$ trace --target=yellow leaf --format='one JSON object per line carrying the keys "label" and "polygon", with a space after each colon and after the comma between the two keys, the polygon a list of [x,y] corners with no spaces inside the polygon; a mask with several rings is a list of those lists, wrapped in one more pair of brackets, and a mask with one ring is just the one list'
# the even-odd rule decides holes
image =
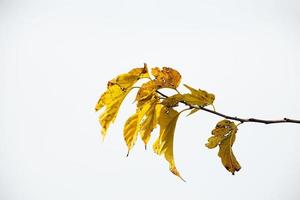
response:
{"label": "yellow leaf", "polygon": [[219,122],[218,122],[215,128],[212,132],[212,136],[208,139],[208,143],[205,145],[209,148],[214,148],[219,145],[219,150],[218,155],[221,159],[222,163],[226,169],[232,173],[234,175],[235,171],[240,171],[241,167],[237,160],[232,151],[232,146],[234,143],[236,135],[237,129],[238,131],[237,127],[234,122],[232,122],[228,120],[223,120]]}
{"label": "yellow leaf", "polygon": [[184,94],[184,101],[188,103],[193,105],[197,105],[203,107],[208,105],[212,105],[215,99],[215,98],[214,94],[209,93],[203,90],[197,90],[185,84],[183,85],[190,90],[191,94]]}
{"label": "yellow leaf", "polygon": [[102,100],[96,105],[102,105],[98,107],[100,108],[99,109],[103,107],[104,106],[106,107],[104,112],[100,115],[99,120],[102,127],[102,131],[101,132],[104,138],[106,136],[107,128],[108,130],[110,124],[113,123],[116,117],[121,104],[126,96],[129,92],[131,90],[125,91],[123,91],[119,86],[115,85],[112,85],[102,96],[103,102]]}
{"label": "yellow leaf", "polygon": [[138,80],[142,78],[149,78],[149,74],[148,71],[147,66],[145,63],[143,68],[135,68],[130,71],[127,73],[118,75],[118,76],[110,81],[109,80],[109,84],[116,84],[120,86],[121,88],[125,89],[133,86],[136,82]]}
{"label": "yellow leaf", "polygon": [[181,80],[181,76],[179,72],[171,68],[167,67],[163,67],[162,70],[160,68],[156,67],[152,69],[152,75],[154,76],[157,83],[160,87],[167,88],[177,88]]}
{"label": "yellow leaf", "polygon": [[161,103],[165,106],[170,108],[171,107],[179,106],[178,105],[178,103],[183,100],[183,95],[179,94],[174,94],[176,95],[173,95],[164,99]]}
{"label": "yellow leaf", "polygon": [[234,134],[230,134],[223,139],[219,146],[220,147],[218,155],[221,159],[222,163],[226,169],[232,173],[234,176],[235,171],[239,171],[241,168],[241,167],[237,160],[232,151],[232,146],[235,140],[236,135]]}
{"label": "yellow leaf", "polygon": [[113,123],[116,117],[119,110],[121,104],[126,96],[130,91],[131,90],[133,85],[141,78],[149,77],[148,71],[146,66],[145,64],[143,68],[136,68],[132,70],[125,74],[120,75],[108,82],[107,86],[107,90],[102,94],[95,107],[96,112],[97,111],[104,107],[105,107],[105,111],[100,115],[99,120],[102,127],[102,131],[103,138],[105,137],[107,130],[108,129],[110,124]]}
{"label": "yellow leaf", "polygon": [[183,94],[183,101],[184,101],[189,104],[192,105],[197,105],[203,107],[207,105],[206,99],[205,101],[203,98],[200,98],[191,94]]}
{"label": "yellow leaf", "polygon": [[149,81],[143,84],[142,85],[138,92],[136,98],[137,103],[138,101],[138,107],[142,106],[144,103],[151,99],[153,95],[156,95],[156,90],[159,88],[154,80],[151,81]]}
{"label": "yellow leaf", "polygon": [[160,155],[164,154],[165,158],[169,163],[169,168],[172,173],[179,177],[183,180],[180,174],[175,165],[174,157],[173,152],[173,147],[174,133],[176,125],[176,123],[180,113],[171,108],[168,108],[164,106],[161,109],[159,119],[158,117],[158,122],[160,126],[160,134],[159,136],[153,145],[153,151],[159,155]]}
{"label": "yellow leaf", "polygon": [[158,123],[158,117],[160,113],[161,105],[157,103],[159,102],[157,99],[151,102],[150,100],[150,106],[146,113],[145,114],[144,118],[141,124],[140,131],[140,135],[145,145],[145,149],[146,147],[151,135],[151,133]]}
{"label": "yellow leaf", "polygon": [[138,120],[139,116],[138,113],[135,113],[135,114],[128,118],[128,119],[125,124],[124,129],[124,138],[128,148],[128,152],[127,157],[129,153],[129,152],[135,143],[138,135]]}
{"label": "yellow leaf", "polygon": [[219,145],[223,138],[224,137],[216,136],[211,136],[208,140],[208,144],[207,142],[206,147],[210,148],[210,149],[214,148],[218,145]]}
{"label": "yellow leaf", "polygon": [[232,122],[228,120],[224,119],[217,123],[217,124],[215,128],[214,130],[213,128],[212,135],[219,136],[224,136],[231,133],[232,132],[237,132],[237,127],[234,122]]}
{"label": "yellow leaf", "polygon": [[107,87],[107,91],[102,94],[96,105],[95,110],[97,111],[103,107],[104,106],[109,104],[115,97],[120,95],[120,91],[114,88],[120,87],[118,88],[124,91],[129,88],[136,83],[136,81],[142,78],[146,78],[149,77],[148,68],[147,70],[147,66],[145,63],[144,68],[137,68],[133,69],[127,73],[126,74],[122,74],[120,75],[108,82]]}
{"label": "yellow leaf", "polygon": [[118,98],[123,95],[124,91],[117,85],[110,85],[107,89],[101,96],[98,101],[95,108],[95,111],[97,111],[104,107],[104,106],[109,105],[112,101],[113,100]]}

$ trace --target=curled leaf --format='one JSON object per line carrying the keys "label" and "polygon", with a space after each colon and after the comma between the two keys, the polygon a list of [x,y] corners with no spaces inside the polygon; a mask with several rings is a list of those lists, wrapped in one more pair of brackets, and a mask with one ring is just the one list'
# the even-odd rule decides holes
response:
{"label": "curled leaf", "polygon": [[232,145],[233,145],[235,140],[237,131],[237,127],[234,122],[232,122],[228,120],[223,120],[219,122],[218,122],[215,128],[212,132],[212,136],[208,139],[208,143],[205,145],[209,148],[214,148],[219,145],[219,150],[218,155],[221,159],[222,163],[226,169],[232,173],[234,175],[235,171],[240,171],[241,167],[233,153],[232,149]]}
{"label": "curled leaf", "polygon": [[169,88],[173,88],[173,89],[177,88],[181,80],[181,76],[179,72],[171,68],[167,67],[163,67],[162,70],[160,68],[156,67],[152,69],[152,74],[155,78],[156,83],[160,86],[158,87]]}
{"label": "curled leaf", "polygon": [[160,115],[158,119],[158,123],[160,126],[160,134],[159,136],[153,145],[153,151],[159,155],[160,155],[164,154],[165,158],[169,163],[169,168],[172,173],[184,180],[180,175],[180,174],[175,165],[174,157],[173,152],[173,147],[174,135],[176,124],[178,118],[180,113],[171,108],[166,108],[168,107],[163,106],[160,112]]}
{"label": "curled leaf", "polygon": [[219,146],[220,147],[218,155],[221,159],[222,163],[226,169],[232,173],[234,176],[235,171],[239,171],[241,168],[241,167],[232,151],[232,146],[235,140],[236,135],[234,134],[230,134],[223,139]]}

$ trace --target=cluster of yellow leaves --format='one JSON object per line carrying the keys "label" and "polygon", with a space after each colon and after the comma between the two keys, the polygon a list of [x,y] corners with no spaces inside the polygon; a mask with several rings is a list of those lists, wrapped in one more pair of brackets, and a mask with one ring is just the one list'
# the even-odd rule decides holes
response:
{"label": "cluster of yellow leaves", "polygon": [[129,117],[125,124],[124,131],[124,138],[126,142],[128,149],[128,153],[132,148],[136,141],[139,134],[146,146],[150,138],[152,130],[158,125],[160,126],[160,133],[159,137],[156,141],[153,146],[154,151],[159,155],[164,154],[166,159],[169,163],[169,168],[171,172],[180,177],[181,177],[177,169],[176,168],[173,153],[173,141],[176,122],[179,115],[176,111],[168,107],[162,106],[156,91],[162,88],[177,88],[179,84],[181,79],[181,75],[175,70],[171,68],[163,67],[162,70],[156,67],[151,70],[152,74],[154,77],[154,79],[147,82],[142,85],[137,94],[136,98],[137,104],[137,108],[136,113]]}
{"label": "cluster of yellow leaves", "polygon": [[128,148],[128,155],[130,150],[132,149],[139,135],[146,146],[153,130],[158,124],[160,127],[160,134],[153,147],[154,151],[159,155],[164,154],[166,159],[169,163],[169,167],[171,172],[180,177],[180,175],[175,165],[173,153],[173,142],[175,126],[179,113],[169,107],[166,107],[161,104],[160,99],[156,91],[162,88],[177,88],[181,79],[181,75],[174,69],[166,67],[160,68],[156,67],[152,69],[151,73],[155,79],[151,79],[146,64],[143,68],[136,68],[124,74],[120,75],[108,82],[106,91],[101,96],[96,106],[95,110],[97,111],[104,107],[105,107],[105,111],[100,115],[99,120],[102,127],[102,135],[105,136],[110,124],[115,120],[121,104],[126,96],[131,90],[137,81],[142,78],[148,78],[151,80],[141,85],[136,97],[137,104],[136,113],[129,117],[126,122],[123,130],[124,134],[124,139]]}
{"label": "cluster of yellow leaves", "polygon": [[157,67],[152,69],[152,74],[155,78],[156,79],[150,81],[143,84],[138,92],[136,98],[137,103],[138,101],[138,106],[142,105],[145,102],[152,98],[153,95],[156,95],[156,90],[163,88],[171,88],[176,89],[180,83],[181,79],[181,76],[179,72],[171,68],[165,67],[164,66],[162,70]]}
{"label": "cluster of yellow leaves", "polygon": [[237,127],[234,122],[232,122],[228,120],[223,120],[219,122],[218,122],[215,128],[212,132],[213,137],[212,135],[208,140],[208,144],[207,142],[206,146],[211,149],[214,148],[219,145],[219,151],[218,155],[221,159],[222,163],[226,169],[232,173],[234,175],[235,171],[240,171],[241,167],[237,160],[232,151],[232,145],[234,144],[236,136],[237,131]]}
{"label": "cluster of yellow leaves", "polygon": [[137,109],[136,113],[129,117],[126,122],[124,128],[124,138],[128,148],[128,153],[132,149],[137,139],[137,135],[138,137],[139,133],[146,147],[147,144],[150,138],[150,135],[153,129],[157,126],[159,113],[160,113],[161,105],[159,104],[159,100],[157,96],[154,95],[151,99],[141,106],[138,106]]}
{"label": "cluster of yellow leaves", "polygon": [[[149,81],[142,84],[138,91],[135,99],[137,104],[136,112],[128,118],[124,126],[123,134],[128,150],[128,155],[139,136],[144,143],[146,148],[153,130],[159,125],[160,129],[159,135],[153,145],[154,152],[165,157],[169,164],[169,168],[171,172],[183,180],[175,165],[173,150],[174,134],[177,120],[181,112],[176,111],[174,108],[180,102],[190,106],[193,109],[190,114],[194,113],[204,107],[209,105],[213,105],[215,98],[214,94],[209,93],[203,90],[193,88],[187,85],[183,85],[190,91],[183,94],[179,93],[177,89],[181,80],[181,76],[179,72],[171,68],[165,67],[161,69],[157,67],[151,69],[151,73],[153,78],[151,78],[146,65],[142,68],[135,68],[127,73],[121,74],[108,82],[106,91],[101,96],[96,105],[95,110],[98,111],[102,108],[106,109],[100,114],[99,119],[102,129],[101,131],[104,138],[111,123],[113,123],[117,115],[121,105],[124,99],[130,91],[134,88],[137,81],[144,78],[149,79]],[[208,139],[207,148],[214,148],[219,145],[220,149],[218,154],[227,170],[233,174],[241,168],[232,152],[232,146],[234,142],[237,128],[234,123],[227,120],[223,120],[217,124],[215,129],[211,132],[213,136]],[[163,88],[170,88],[176,90],[177,94],[169,97],[163,96],[157,91]]]}
{"label": "cluster of yellow leaves", "polygon": [[157,125],[158,121],[157,120],[160,113],[161,106],[156,90],[168,87],[172,88],[176,88],[180,83],[181,75],[176,70],[166,67],[161,70],[157,67],[153,68],[151,72],[155,79],[149,81],[143,84],[139,90],[136,97],[137,104],[137,108],[136,113],[129,118],[126,123],[124,129],[124,136],[126,143],[128,147],[128,151],[130,151],[134,144],[136,140],[139,132],[146,146],[150,138],[150,134]]}

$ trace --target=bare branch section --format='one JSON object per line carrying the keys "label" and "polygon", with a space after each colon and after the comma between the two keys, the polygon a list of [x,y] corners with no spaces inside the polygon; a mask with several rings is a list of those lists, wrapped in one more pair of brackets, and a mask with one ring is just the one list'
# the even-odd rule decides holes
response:
{"label": "bare branch section", "polygon": [[[219,116],[224,118],[233,120],[238,121],[241,123],[251,122],[267,124],[284,123],[296,123],[300,124],[300,120],[285,118],[277,120],[269,120],[253,118],[245,118],[235,117],[225,114],[203,107],[191,105],[183,101],[180,101],[180,103],[184,104],[189,107],[192,108],[200,109],[205,111]],[[157,90],[156,92],[167,99],[168,96]]]}

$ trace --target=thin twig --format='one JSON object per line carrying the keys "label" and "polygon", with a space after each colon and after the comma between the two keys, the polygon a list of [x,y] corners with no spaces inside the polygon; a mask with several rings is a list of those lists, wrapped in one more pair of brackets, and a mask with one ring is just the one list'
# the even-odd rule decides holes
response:
{"label": "thin twig", "polygon": [[[277,120],[269,120],[253,118],[245,118],[235,117],[225,114],[218,112],[214,110],[211,110],[207,108],[193,105],[189,104],[188,103],[184,101],[181,101],[179,102],[186,105],[190,107],[188,108],[193,108],[200,109],[205,111],[222,117],[226,119],[230,119],[232,120],[239,121],[240,123],[240,124],[248,122],[252,122],[259,123],[267,124],[284,123],[296,123],[300,124],[300,120],[285,118]],[[156,92],[167,99],[168,96],[157,90]]]}

